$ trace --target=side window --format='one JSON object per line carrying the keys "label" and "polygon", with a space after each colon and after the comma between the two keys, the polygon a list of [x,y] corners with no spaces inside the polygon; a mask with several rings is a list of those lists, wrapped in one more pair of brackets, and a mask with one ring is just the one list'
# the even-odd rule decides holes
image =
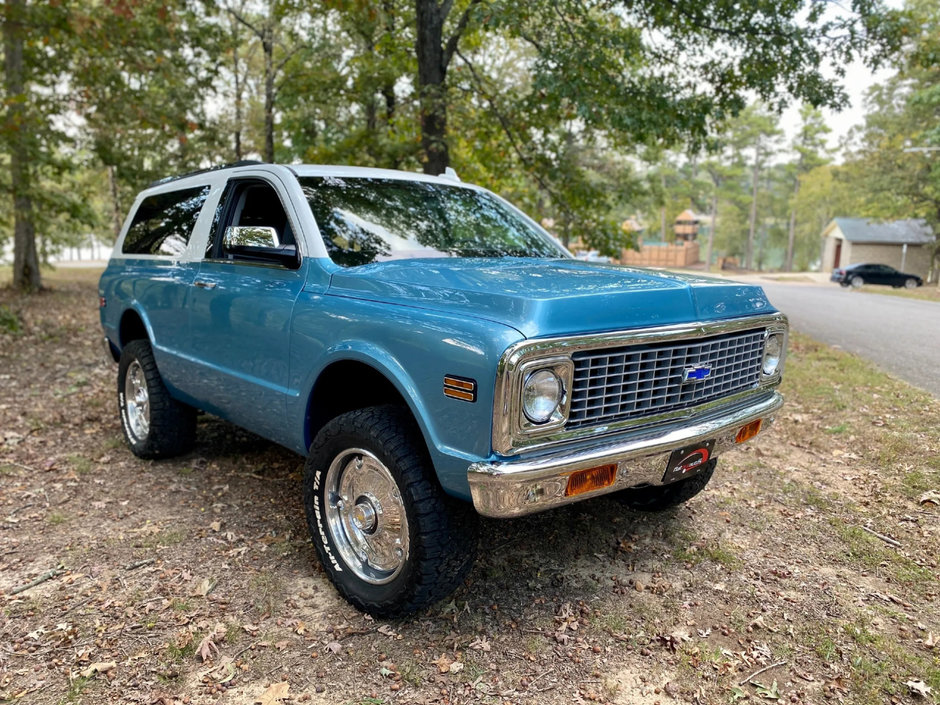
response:
{"label": "side window", "polygon": [[179,256],[185,251],[196,221],[209,192],[209,186],[205,186],[151,195],[144,199],[136,212],[122,245],[122,254],[137,254]]}
{"label": "side window", "polygon": [[213,217],[212,230],[206,253],[207,258],[224,259],[235,259],[237,255],[227,250],[225,232],[234,228],[269,228],[273,230],[275,246],[296,245],[296,240],[289,220],[277,192],[271,185],[259,180],[230,181]]}

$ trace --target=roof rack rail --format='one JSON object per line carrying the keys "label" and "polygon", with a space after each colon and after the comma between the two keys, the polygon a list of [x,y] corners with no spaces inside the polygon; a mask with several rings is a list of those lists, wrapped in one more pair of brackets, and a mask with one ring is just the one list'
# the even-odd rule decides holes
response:
{"label": "roof rack rail", "polygon": [[223,164],[212,167],[196,170],[175,176],[166,177],[153,181],[148,184],[147,188],[161,185],[193,176],[216,171],[229,168],[264,164],[266,162],[255,160],[242,160]]}

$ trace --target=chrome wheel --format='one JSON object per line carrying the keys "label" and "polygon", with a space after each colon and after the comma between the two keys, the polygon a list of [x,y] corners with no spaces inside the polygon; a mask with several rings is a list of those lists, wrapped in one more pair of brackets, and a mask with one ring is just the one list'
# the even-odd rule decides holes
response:
{"label": "chrome wheel", "polygon": [[408,559],[409,545],[409,527],[401,493],[390,471],[375,455],[363,449],[348,449],[336,456],[326,473],[324,502],[327,526],[332,540],[345,564],[359,578],[373,585],[387,584],[398,575]]}
{"label": "chrome wheel", "polygon": [[125,378],[125,396],[124,400],[128,426],[134,437],[139,440],[145,439],[149,433],[150,425],[150,404],[149,393],[144,372],[138,360],[133,360],[128,367]]}
{"label": "chrome wheel", "polygon": [[912,278],[907,278],[909,279],[906,279],[904,284],[905,288],[909,289],[913,289],[917,287],[917,282],[916,280]]}
{"label": "chrome wheel", "polygon": [[864,284],[864,280],[859,276],[853,276],[850,280],[850,285],[854,288],[860,288]]}

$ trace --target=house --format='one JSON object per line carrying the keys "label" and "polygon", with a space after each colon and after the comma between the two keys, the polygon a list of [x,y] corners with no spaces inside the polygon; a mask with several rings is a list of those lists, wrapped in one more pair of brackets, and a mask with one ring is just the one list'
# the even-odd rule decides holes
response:
{"label": "house", "polygon": [[876,263],[889,265],[902,271],[920,275],[926,279],[931,266],[935,237],[930,227],[924,220],[912,219],[881,222],[875,219],[838,217],[832,220],[823,231],[824,244],[821,270],[827,271],[857,263]]}

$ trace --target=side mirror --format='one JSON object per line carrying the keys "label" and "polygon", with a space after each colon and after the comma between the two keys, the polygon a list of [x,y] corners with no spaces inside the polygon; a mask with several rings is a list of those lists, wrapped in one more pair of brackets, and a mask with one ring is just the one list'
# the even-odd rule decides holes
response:
{"label": "side mirror", "polygon": [[268,226],[230,226],[226,228],[223,242],[225,249],[230,250],[242,247],[252,247],[277,248],[280,244],[276,229]]}
{"label": "side mirror", "polygon": [[291,269],[297,269],[300,265],[300,258],[296,245],[290,244],[281,245],[275,228],[267,226],[228,226],[225,231],[223,238],[224,250],[234,259],[245,261],[263,263],[275,263]]}

